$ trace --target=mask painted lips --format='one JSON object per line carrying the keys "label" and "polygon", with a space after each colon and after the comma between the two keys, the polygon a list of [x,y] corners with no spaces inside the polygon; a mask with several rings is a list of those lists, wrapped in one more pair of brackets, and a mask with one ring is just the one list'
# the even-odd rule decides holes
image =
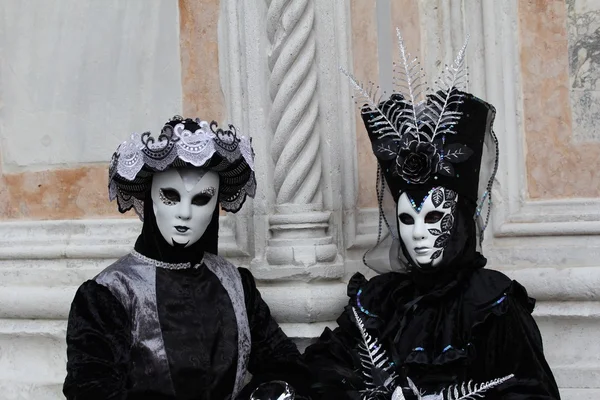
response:
{"label": "mask painted lips", "polygon": [[429,248],[427,247],[416,247],[414,250],[416,254],[420,255],[425,254],[429,251]]}
{"label": "mask painted lips", "polygon": [[183,233],[187,232],[190,228],[185,226],[175,226],[175,228],[179,233]]}

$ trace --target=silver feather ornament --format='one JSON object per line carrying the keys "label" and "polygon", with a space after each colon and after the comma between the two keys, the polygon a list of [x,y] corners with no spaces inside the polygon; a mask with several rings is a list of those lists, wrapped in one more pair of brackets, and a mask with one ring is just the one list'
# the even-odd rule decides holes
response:
{"label": "silver feather ornament", "polygon": [[456,134],[454,127],[461,117],[462,113],[454,110],[462,103],[464,95],[458,91],[466,87],[467,71],[465,65],[465,59],[466,49],[469,38],[467,37],[464,44],[458,53],[454,61],[450,66],[446,65],[441,75],[435,82],[435,88],[431,95],[431,101],[427,102],[424,112],[425,116],[423,123],[433,135],[428,140],[433,141],[436,137],[447,134]]}
{"label": "silver feather ornament", "polygon": [[396,125],[400,127],[399,131],[407,133],[419,141],[421,141],[419,123],[424,109],[422,106],[423,100],[427,86],[423,69],[417,58],[411,58],[411,54],[407,52],[400,30],[397,27],[396,31],[398,42],[398,47],[402,63],[401,65],[394,65],[394,71],[393,82],[396,91],[403,94],[404,98],[400,101],[405,107],[398,108],[392,120]]}
{"label": "silver feather ornament", "polygon": [[381,138],[389,136],[401,137],[400,132],[396,129],[396,125],[391,121],[394,119],[393,110],[383,110],[380,105],[383,96],[379,92],[379,87],[370,81],[367,87],[366,87],[355,79],[353,76],[344,69],[340,67],[340,71],[348,78],[355,92],[354,100],[362,108],[364,104],[369,107],[373,117],[367,122],[373,127],[373,131],[377,136]]}
{"label": "silver feather ornament", "polygon": [[397,386],[395,382],[398,377],[394,371],[386,352],[376,338],[374,338],[367,332],[363,322],[358,313],[355,307],[352,307],[354,318],[360,333],[360,339],[358,351],[360,359],[365,384],[367,388],[362,395],[362,400],[388,399],[393,389]]}

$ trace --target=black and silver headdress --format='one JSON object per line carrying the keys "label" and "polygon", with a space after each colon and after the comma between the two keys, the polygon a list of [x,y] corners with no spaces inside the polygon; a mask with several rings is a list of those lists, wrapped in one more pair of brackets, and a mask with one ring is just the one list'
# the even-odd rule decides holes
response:
{"label": "black and silver headdress", "polygon": [[[382,205],[386,183],[395,202],[403,191],[409,193],[415,209],[420,209],[422,199],[426,199],[436,188],[443,187],[458,194],[468,203],[468,207],[478,222],[480,238],[488,223],[491,200],[491,190],[498,164],[498,143],[492,128],[496,108],[466,91],[467,73],[465,64],[466,44],[459,51],[452,64],[446,66],[432,88],[427,86],[423,70],[417,58],[412,58],[406,49],[400,32],[397,28],[398,48],[401,62],[394,66],[393,93],[389,96],[379,93],[379,87],[371,82],[366,85],[360,83],[346,71],[342,71],[350,80],[356,92],[355,99],[361,110],[361,115],[370,138],[373,152],[378,161],[378,197],[380,205],[381,217],[394,236],[395,232],[383,212]],[[485,183],[483,190],[479,189],[480,175]],[[484,222],[479,218],[486,206]],[[488,162],[490,157],[492,166],[482,165]]]}
{"label": "black and silver headdress", "polygon": [[142,219],[144,208],[143,203],[147,192],[150,188],[153,174],[167,169],[190,166],[205,168],[218,173],[220,177],[219,200],[221,207],[227,211],[236,212],[241,208],[247,196],[254,197],[256,188],[254,169],[254,154],[251,145],[251,139],[238,135],[235,127],[231,125],[225,130],[218,127],[216,122],[209,123],[198,119],[193,120],[175,116],[165,124],[157,138],[153,137],[150,132],[132,134],[130,140],[123,142],[112,156],[109,171],[109,200],[117,200],[119,211],[123,213],[132,208]]}

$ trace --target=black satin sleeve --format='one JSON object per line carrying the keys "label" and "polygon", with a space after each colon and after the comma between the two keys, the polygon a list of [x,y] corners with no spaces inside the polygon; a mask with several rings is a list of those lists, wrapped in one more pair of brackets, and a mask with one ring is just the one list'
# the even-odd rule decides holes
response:
{"label": "black satin sleeve", "polygon": [[[312,390],[314,399],[361,400],[360,391],[366,388],[360,371],[361,369],[360,360],[355,350],[356,345],[360,339],[360,334],[355,324],[352,314],[352,308],[357,292],[367,281],[361,274],[357,274],[352,277],[348,285],[347,291],[350,301],[336,321],[338,326],[333,330],[326,328],[314,344],[310,345],[304,352],[303,360],[310,368],[312,375]],[[366,324],[371,325],[372,321],[368,316],[364,316]]]}
{"label": "black satin sleeve", "polygon": [[299,352],[295,344],[285,334],[271,315],[269,307],[262,298],[257,288],[253,277],[250,271],[243,268],[239,268],[242,279],[250,329],[252,345],[248,369],[252,375],[252,379],[239,395],[237,399],[248,399],[252,391],[261,383],[276,380],[282,380],[291,385],[299,396],[305,398],[310,397],[309,386],[309,371],[301,361]]}
{"label": "black satin sleeve", "polygon": [[93,281],[87,281],[80,286],[72,303],[68,321],[66,340],[67,344],[67,375],[62,391],[68,400],[121,400],[127,398],[127,382],[129,359],[129,352],[131,344],[131,331],[125,309],[107,288]]}
{"label": "black satin sleeve", "polygon": [[525,289],[518,282],[513,282],[511,293],[507,297],[506,309],[499,315],[490,316],[481,328],[477,346],[479,353],[478,367],[472,370],[473,375],[480,373],[480,380],[491,377],[497,377],[514,374],[514,377],[499,387],[496,394],[501,400],[560,400],[560,395],[557,385],[551,370],[544,356],[542,338],[537,325],[531,314],[535,301],[527,296]]}
{"label": "black satin sleeve", "polygon": [[360,374],[360,362],[354,349],[359,337],[355,335],[356,327],[348,325],[351,323],[350,315],[346,309],[337,320],[339,326],[333,330],[326,328],[316,342],[307,348],[303,356],[306,364],[310,366],[310,370],[313,375],[311,388],[314,399],[360,400],[360,390],[365,389],[363,378]]}

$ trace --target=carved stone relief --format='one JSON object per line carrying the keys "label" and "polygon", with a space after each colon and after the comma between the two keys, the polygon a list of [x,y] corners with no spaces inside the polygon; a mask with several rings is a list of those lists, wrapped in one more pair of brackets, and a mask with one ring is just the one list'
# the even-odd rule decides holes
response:
{"label": "carved stone relief", "polygon": [[567,24],[569,47],[570,93],[573,116],[573,134],[578,141],[600,141],[600,129],[597,123],[600,118],[600,1],[594,0],[567,0]]}

